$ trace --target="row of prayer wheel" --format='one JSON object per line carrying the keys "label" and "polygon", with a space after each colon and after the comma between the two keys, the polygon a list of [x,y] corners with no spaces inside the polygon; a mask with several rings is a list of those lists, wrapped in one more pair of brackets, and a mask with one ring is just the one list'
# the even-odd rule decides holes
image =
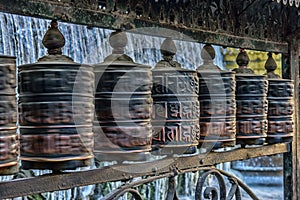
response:
{"label": "row of prayer wheel", "polygon": [[9,174],[18,172],[18,155],[20,155],[21,165],[23,169],[39,169],[62,170],[88,166],[94,155],[101,160],[145,160],[150,151],[156,154],[181,154],[196,153],[197,147],[210,148],[230,147],[236,144],[247,145],[261,145],[265,143],[291,142],[293,134],[293,81],[280,79],[274,73],[276,65],[270,54],[266,65],[267,75],[255,75],[247,66],[249,59],[245,51],[241,51],[237,59],[239,67],[233,71],[223,71],[213,64],[215,53],[211,45],[206,45],[201,53],[203,64],[195,71],[182,68],[173,58],[176,53],[176,47],[172,39],[166,39],[161,46],[162,58],[151,71],[151,67],[134,63],[130,57],[124,54],[124,49],[127,43],[126,34],[122,32],[113,32],[109,39],[113,52],[101,63],[93,66],[75,63],[71,58],[63,55],[61,50],[65,43],[64,37],[59,30],[57,22],[53,20],[42,41],[49,53],[33,64],[18,66],[18,84],[19,138],[17,134],[16,76],[15,58],[4,56],[0,58],[1,69],[0,80],[0,102],[2,109],[0,124],[0,174]]}

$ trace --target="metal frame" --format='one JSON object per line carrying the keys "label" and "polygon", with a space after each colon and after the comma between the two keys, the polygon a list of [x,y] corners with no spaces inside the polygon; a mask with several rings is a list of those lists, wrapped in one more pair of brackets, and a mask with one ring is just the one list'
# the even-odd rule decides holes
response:
{"label": "metal frame", "polygon": [[291,199],[295,200],[299,198],[300,171],[299,173],[300,168],[299,163],[300,149],[299,144],[300,146],[299,123],[299,52],[299,40],[297,35],[296,37],[292,38],[289,44],[289,55],[290,69],[291,79],[294,80],[295,90],[294,92],[295,96],[295,131],[293,143],[289,147],[289,152],[284,154],[284,192],[286,200]]}
{"label": "metal frame", "polygon": [[222,152],[211,152],[207,154],[202,154],[190,156],[170,157],[154,161],[135,164],[117,164],[97,169],[75,172],[52,174],[37,177],[19,178],[13,181],[0,182],[0,199],[10,198],[46,192],[63,190],[86,185],[92,185],[97,183],[101,183],[117,181],[123,181],[130,180],[137,177],[150,177],[144,182],[146,183],[160,178],[174,176],[188,172],[192,172],[210,169],[217,164],[231,161],[247,159],[259,156],[265,156],[288,152],[287,144],[276,144],[252,148],[244,148],[234,149],[230,151]]}
{"label": "metal frame", "polygon": [[[16,180],[0,183],[0,198],[9,198],[43,192],[67,189],[73,187],[105,182],[130,179],[142,176],[149,176],[144,183],[163,177],[171,177],[168,199],[177,199],[174,189],[173,176],[178,174],[197,170],[210,168],[218,163],[280,153],[284,153],[284,161],[285,199],[298,199],[300,179],[300,149],[298,96],[299,74],[299,8],[287,6],[270,0],[247,0],[242,2],[237,0],[213,1],[199,1],[195,0],[179,1],[179,4],[172,0],[156,4],[154,0],[143,1],[139,0],[126,1],[108,0],[83,0],[79,1],[65,0],[0,0],[0,11],[5,12],[36,17],[62,20],[67,22],[112,29],[122,29],[143,34],[149,34],[142,27],[152,27],[151,35],[166,37],[164,33],[159,32],[157,27],[161,27],[176,30],[176,33],[166,36],[181,40],[193,40],[198,42],[216,44],[227,47],[228,46],[283,53],[288,54],[291,71],[291,78],[295,84],[295,119],[296,123],[295,134],[293,143],[288,145],[284,144],[266,146],[250,149],[238,149],[228,152],[209,153],[205,157],[197,156],[186,156],[176,158],[171,166],[156,171],[155,166],[175,158],[167,158],[147,163],[144,167],[153,167],[146,173],[123,173],[132,170],[132,165],[115,165],[98,169],[77,172],[53,174],[31,178],[20,178]],[[140,199],[140,195],[131,187],[124,186],[110,195],[115,197],[127,192],[131,193],[135,199]],[[213,169],[212,173],[219,176],[220,172]],[[180,8],[179,12],[174,12],[173,6]],[[214,196],[214,189],[210,188],[210,193]],[[186,16],[187,12],[192,14]],[[184,37],[189,35],[191,38]],[[202,177],[206,176],[205,172]]]}
{"label": "metal frame", "polygon": [[[236,198],[236,200],[241,200],[241,192],[240,188],[247,192],[247,193],[252,199],[257,200],[259,199],[250,189],[249,187],[245,185],[242,181],[235,177],[229,174],[222,170],[217,169],[213,169],[203,169],[204,171],[198,179],[196,187],[195,196],[195,200],[200,200],[204,198],[208,199],[211,198],[214,200],[222,199],[220,200],[231,199]],[[163,178],[162,176],[158,176],[154,178],[146,178],[142,180],[132,182],[132,183],[125,184],[112,192],[103,198],[103,200],[110,200],[117,199],[126,193],[132,194],[133,199],[142,200],[142,197],[137,190],[131,188],[139,185],[147,183],[159,178]],[[167,195],[166,200],[179,200],[176,190],[176,182],[175,178],[172,174],[169,178]],[[216,177],[218,183],[217,186],[219,187],[213,186],[213,187],[205,185],[207,178],[212,176]],[[225,177],[228,179],[231,185],[228,193],[227,191],[226,184],[224,178]],[[218,191],[220,191],[220,196],[218,192]]]}

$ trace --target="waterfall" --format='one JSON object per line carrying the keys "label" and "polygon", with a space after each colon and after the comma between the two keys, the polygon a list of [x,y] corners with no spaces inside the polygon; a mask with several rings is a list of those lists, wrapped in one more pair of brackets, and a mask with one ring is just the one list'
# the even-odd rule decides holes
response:
{"label": "waterfall", "polygon": [[[17,65],[27,64],[36,62],[37,59],[47,54],[46,50],[43,46],[41,41],[50,23],[50,20],[41,19],[10,14],[0,13],[0,21],[1,25],[0,40],[2,44],[0,47],[0,54],[17,56]],[[85,26],[66,23],[59,23],[59,27],[66,39],[66,43],[63,49],[63,54],[67,55],[74,59],[75,62],[93,64],[102,62],[104,58],[111,53],[111,48],[108,44],[107,40],[112,30],[97,28],[88,28]],[[125,53],[132,57],[135,62],[152,66],[154,66],[161,58],[159,50],[161,44],[164,38],[143,35],[131,33],[127,33],[128,43]],[[194,69],[203,63],[200,54],[203,44],[192,42],[180,41],[176,40],[175,43],[178,49],[175,59],[184,67]],[[220,47],[214,46],[216,50],[216,54],[215,63],[222,68],[224,68],[221,54]]]}
{"label": "waterfall", "polygon": [[[41,41],[50,23],[50,20],[40,19],[9,14],[0,13],[0,54],[17,56],[17,66],[36,62],[37,59],[47,54],[47,50],[43,46]],[[66,23],[59,23],[59,28],[65,37],[66,43],[63,49],[63,54],[73,58],[75,62],[93,64],[102,62],[107,55],[111,54],[112,50],[108,44],[107,40],[112,30],[97,28],[89,28],[85,26]],[[132,57],[135,62],[148,65],[153,66],[162,58],[159,49],[164,38],[155,37],[131,33],[127,33],[128,40],[128,44],[126,48],[125,53]],[[120,182],[113,183],[101,184],[94,186],[87,186],[63,191],[41,194],[40,198],[53,200],[58,199],[97,199],[103,196],[108,191],[120,186]],[[176,40],[177,52],[175,58],[184,68],[195,69],[202,64],[200,54],[203,44]],[[146,199],[161,199],[165,198],[165,188],[167,188],[167,183],[166,179],[162,179],[153,182],[143,188],[143,194]],[[191,190],[193,189],[192,185],[195,185],[197,175],[189,173],[185,175],[183,186],[186,194],[192,194]],[[221,54],[220,47],[215,47],[216,53],[215,63],[222,68],[224,68]],[[49,173],[49,171],[45,171],[34,170],[28,175],[36,176]],[[13,176],[0,177],[1,181],[13,179]],[[80,170],[90,169],[84,168]]]}

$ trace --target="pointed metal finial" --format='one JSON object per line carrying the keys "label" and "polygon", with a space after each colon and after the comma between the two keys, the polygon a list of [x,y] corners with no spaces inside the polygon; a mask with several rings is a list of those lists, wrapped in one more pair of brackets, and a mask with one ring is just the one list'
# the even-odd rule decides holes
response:
{"label": "pointed metal finial", "polygon": [[110,35],[109,40],[110,45],[113,49],[113,54],[124,54],[125,48],[127,44],[127,37],[125,32],[117,31],[116,32],[112,32]]}
{"label": "pointed metal finial", "polygon": [[163,42],[160,48],[160,50],[162,54],[163,59],[156,64],[155,67],[156,68],[162,68],[171,67],[179,69],[183,69],[181,68],[181,64],[175,61],[173,61],[174,55],[176,54],[177,50],[176,46],[174,42],[171,38],[166,38]]}
{"label": "pointed metal finial", "polygon": [[118,31],[112,32],[109,37],[109,43],[110,45],[113,49],[111,54],[104,59],[104,62],[109,63],[129,63],[133,64],[134,62],[132,59],[132,58],[125,54],[125,48],[127,44],[127,38],[126,33],[119,30]]}
{"label": "pointed metal finial", "polygon": [[277,65],[275,61],[272,56],[272,53],[270,52],[266,55],[268,55],[268,58],[265,64],[265,70],[266,68],[267,72],[270,72],[276,70],[277,66]]}
{"label": "pointed metal finial", "polygon": [[48,53],[51,55],[60,54],[62,54],[62,48],[65,44],[65,39],[63,35],[58,28],[58,24],[56,20],[52,20],[50,25],[48,29],[43,38],[42,42],[44,46],[48,49]]}
{"label": "pointed metal finial", "polygon": [[249,58],[247,53],[244,49],[240,49],[240,51],[236,59],[236,62],[240,68],[246,68],[248,66],[249,62]]}
{"label": "pointed metal finial", "polygon": [[277,65],[275,61],[272,56],[272,53],[270,52],[266,55],[268,55],[268,58],[265,64],[265,68],[267,72],[266,74],[268,78],[279,78],[281,77],[277,74],[275,74],[275,70],[277,69]]}
{"label": "pointed metal finial", "polygon": [[218,71],[221,70],[218,66],[213,63],[213,59],[215,58],[215,51],[213,47],[209,44],[207,44],[202,48],[201,53],[201,57],[203,60],[203,65],[199,66],[197,69],[198,71],[205,70],[214,70]]}
{"label": "pointed metal finial", "polygon": [[237,73],[247,73],[254,74],[253,70],[248,68],[249,60],[250,60],[248,55],[246,51],[244,50],[246,49],[240,49],[240,51],[236,59],[236,62],[238,65],[240,67],[233,70],[234,71]]}
{"label": "pointed metal finial", "polygon": [[206,44],[203,48],[201,52],[201,57],[204,61],[208,60],[212,60],[211,61],[215,58],[215,51],[214,49],[210,44]]}
{"label": "pointed metal finial", "polygon": [[163,56],[163,59],[167,61],[169,61],[173,60],[174,55],[176,54],[177,50],[176,46],[174,42],[171,38],[166,38],[163,42],[161,46],[160,50]]}

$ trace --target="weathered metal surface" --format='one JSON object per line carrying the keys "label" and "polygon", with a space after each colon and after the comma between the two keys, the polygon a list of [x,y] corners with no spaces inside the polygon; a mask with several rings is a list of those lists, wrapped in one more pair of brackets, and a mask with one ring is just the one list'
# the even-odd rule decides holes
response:
{"label": "weathered metal surface", "polygon": [[166,200],[179,200],[177,193],[177,185],[176,178],[175,176],[171,176],[170,178],[169,176],[168,183],[168,191],[167,195]]}
{"label": "weathered metal surface", "polygon": [[12,56],[8,56],[2,55],[0,57],[0,63],[1,67],[0,76],[1,83],[0,88],[0,94],[8,96],[9,95],[15,96],[16,94],[15,90],[16,86],[16,57]]}
{"label": "weathered metal surface", "polygon": [[236,72],[236,114],[236,140],[237,144],[246,145],[260,145],[264,143],[267,131],[267,113],[268,109],[267,94],[268,85],[267,83],[266,76],[262,75],[255,75],[252,69],[248,68],[249,58],[247,52],[242,48],[236,59],[236,61],[239,67],[232,70]]}
{"label": "weathered metal surface", "polygon": [[176,157],[172,158],[170,157],[154,161],[135,164],[128,164],[114,165],[91,170],[46,175],[37,177],[17,179],[13,181],[5,181],[0,183],[0,198],[3,199],[29,195],[33,194],[59,190],[63,190],[80,186],[122,180],[127,180],[135,178],[135,177],[148,176],[154,180],[158,178],[150,176],[158,176],[165,177],[183,173],[206,169],[216,164],[235,160],[239,160],[251,158],[259,156],[278,154],[288,152],[287,144],[275,144],[254,148],[243,148],[225,152],[211,152],[207,154],[203,154],[190,156]]}
{"label": "weathered metal surface", "polygon": [[98,159],[103,160],[127,160],[129,155],[133,155],[130,159],[144,159],[144,155],[151,150],[152,128],[150,121],[151,121],[152,100],[151,96],[152,80],[151,67],[134,63],[130,57],[124,54],[124,49],[127,43],[126,33],[122,32],[113,32],[110,37],[110,44],[113,48],[113,53],[105,59],[103,63],[95,65],[95,74],[96,78],[95,85],[96,89],[95,98],[95,111],[97,120],[94,124],[95,135],[95,148],[94,152]]}
{"label": "weathered metal surface", "polygon": [[[227,193],[226,188],[225,181],[222,176],[218,171],[214,170],[206,172],[203,175],[198,178],[196,189],[195,199],[199,200],[204,199],[202,198],[206,199],[211,197],[213,200],[218,199],[225,199],[227,198],[226,193]],[[217,181],[217,186],[220,188],[218,189],[215,187],[206,187],[204,186],[206,179],[209,175],[212,176],[216,177]],[[220,191],[220,195],[219,193],[218,191]],[[238,200],[241,198],[237,198]],[[203,194],[203,198],[202,197]]]}
{"label": "weathered metal surface", "polygon": [[203,60],[203,65],[199,66],[197,69],[199,80],[199,91],[200,113],[200,135],[199,144],[208,149],[208,144],[210,144],[212,148],[217,148],[235,145],[236,127],[236,121],[235,123],[236,115],[235,88],[235,80],[234,73],[229,71],[221,71],[218,66],[213,65],[213,60],[215,57],[214,49],[209,45],[205,45],[201,53],[201,56]]}
{"label": "weathered metal surface", "polygon": [[259,145],[264,143],[267,135],[267,109],[268,111],[267,102],[267,82],[266,77],[262,75],[242,74],[236,74],[236,97],[237,109],[236,113],[237,127],[236,137],[237,143],[243,145],[248,144],[250,145],[255,144]]}
{"label": "weathered metal surface", "polygon": [[[184,39],[183,35],[191,37],[199,42],[253,49],[277,52],[287,52],[288,50],[285,40],[287,35],[297,29],[299,18],[297,8],[284,6],[275,2],[265,0],[255,1],[249,0],[241,2],[236,0],[216,1],[199,1],[195,0],[185,1],[167,1],[161,2],[153,0],[147,1],[118,1],[114,0],[92,1],[66,1],[46,0],[42,1],[24,0],[0,0],[0,11],[46,18],[57,19],[73,23],[83,24],[113,29],[118,29],[122,28],[145,34],[149,34],[168,37],[175,39]],[[176,35],[168,35],[163,31],[159,31],[159,28],[153,28],[150,34],[148,30],[137,29],[144,27],[161,27],[179,31]]]}
{"label": "weathered metal surface", "polygon": [[[236,200],[241,200],[241,195],[240,186],[247,191],[247,192],[250,191],[249,194],[252,199],[258,200],[258,197],[253,193],[251,191],[248,187],[242,184],[240,185],[241,181],[231,175],[227,173],[223,173],[223,171],[215,169],[211,169],[213,170],[208,170],[202,174],[201,175],[198,179],[196,187],[195,199],[197,200],[208,199],[218,200],[219,199],[232,199],[234,196]],[[216,178],[216,182],[213,186],[207,185],[207,181],[208,177],[214,177]],[[225,184],[224,176],[227,176],[228,179],[231,184],[231,188],[229,190],[227,195],[227,193],[226,182]]]}
{"label": "weathered metal surface", "polygon": [[[139,186],[143,184],[146,184],[159,179],[168,177],[169,176],[173,177],[174,176],[173,172],[168,172],[170,173],[161,174],[163,175],[149,176],[144,178],[136,181],[132,181],[131,183],[127,183],[122,185],[101,199],[106,200],[115,200],[116,198],[114,197],[119,196],[121,195],[119,194],[124,194],[124,191],[132,191],[131,187],[132,188],[136,186]],[[138,193],[139,195],[139,191],[135,190],[134,192]],[[174,185],[176,185],[175,183]]]}
{"label": "weathered metal surface", "polygon": [[265,76],[266,74],[268,78],[275,78],[277,79],[281,77],[277,74],[275,74],[275,70],[277,69],[277,65],[273,57],[272,58],[272,54],[270,51],[268,54],[268,58],[265,64],[266,73]]}
{"label": "weathered metal surface", "polygon": [[[288,52],[287,44],[284,40],[288,34],[295,31],[299,22],[298,10],[290,8],[283,7],[279,4],[274,7],[268,7],[268,3],[272,4],[277,2],[265,1],[243,1],[243,3],[234,1],[222,1],[222,3],[229,5],[227,9],[222,9],[225,6],[220,6],[220,9],[214,9],[218,7],[213,0],[204,2],[198,1],[191,1],[208,5],[201,11],[197,10],[196,15],[200,12],[199,19],[203,14],[209,16],[213,13],[217,16],[220,10],[225,12],[225,16],[231,17],[232,11],[239,16],[232,19],[233,25],[228,28],[236,28],[243,33],[237,31],[233,33],[222,28],[229,23],[218,23],[216,29],[212,28],[215,24],[209,20],[207,25],[208,29],[204,27],[190,28],[189,24],[177,24],[179,19],[176,13],[169,12],[168,4],[176,5],[175,1],[167,1],[164,5],[163,9],[153,9],[156,13],[160,12],[156,17],[162,16],[162,24],[153,20],[145,19],[143,13],[143,8],[151,10],[149,5],[143,6],[149,2],[141,2],[141,6],[127,10],[125,1],[118,1],[115,7],[115,1],[70,1],[66,0],[58,1],[36,1],[14,0],[5,0],[0,2],[0,8],[2,11],[40,17],[61,19],[65,21],[109,28],[113,28],[118,29],[125,24],[125,28],[129,29],[133,26],[137,28],[145,26],[154,26],[165,27],[177,30],[187,35],[194,37],[197,41],[218,44],[226,46],[232,46],[269,51],[284,52]],[[299,180],[299,170],[297,170],[299,149],[297,146],[299,144],[298,127],[296,126],[297,139],[293,146],[292,151],[293,155],[289,154],[290,159],[287,159],[287,174],[286,179],[292,176],[294,184],[289,184],[286,187],[286,196],[293,196],[296,200]],[[293,66],[292,73],[293,79],[298,80],[299,71],[298,66],[298,50],[294,50],[291,61]],[[186,15],[186,10],[193,10],[194,6],[190,6],[190,1],[184,1],[187,5],[183,11],[187,20],[193,19],[193,11],[190,15]],[[221,21],[225,18],[219,17],[211,17],[212,19]],[[182,34],[172,36],[176,39],[182,38]],[[298,46],[295,42],[290,49]],[[229,9],[233,5],[240,8]],[[137,31],[141,33],[147,33],[140,30]],[[94,8],[101,9],[95,12]],[[295,101],[298,103],[298,94]],[[158,35],[164,35],[161,33],[154,33]],[[197,20],[191,20],[191,24]],[[298,81],[294,83],[298,86]],[[290,173],[293,169],[295,173]],[[295,110],[298,111],[298,105]],[[107,8],[115,8],[112,10]],[[131,11],[130,15],[127,11]],[[221,29],[218,24],[221,24]],[[269,29],[270,25],[273,28]],[[293,185],[293,190],[290,189]],[[87,10],[85,6],[89,7]],[[206,17],[201,19],[208,19]],[[262,21],[266,23],[259,23]],[[290,165],[294,166],[289,168]],[[296,125],[298,124],[296,119]],[[295,191],[292,195],[292,191]]]}
{"label": "weathered metal surface", "polygon": [[267,72],[266,74],[268,78],[268,93],[267,97],[268,103],[268,129],[266,141],[267,143],[288,142],[292,141],[292,139],[294,132],[294,84],[292,80],[286,79],[281,79],[279,75],[275,74],[275,72],[277,65],[275,61],[272,56],[272,53],[268,52],[268,58],[265,64],[265,68]]}
{"label": "weathered metal surface", "polygon": [[11,174],[18,172],[18,156],[19,142],[17,136],[17,120],[16,85],[16,58],[11,56],[6,56],[0,55],[0,107],[1,111],[0,118],[0,175]]}
{"label": "weathered metal surface", "polygon": [[[217,200],[231,199],[241,200],[241,188],[254,200],[258,200],[258,198],[254,192],[245,184],[241,180],[230,174],[222,170],[216,169],[208,169],[202,168],[199,172],[199,178],[198,178],[194,196],[196,200],[209,199]],[[176,191],[177,186],[176,179],[177,174],[167,174],[151,177],[147,177],[141,180],[134,181],[123,185],[116,189],[112,192],[104,197],[103,200],[111,200],[116,199],[127,193],[130,193],[134,199],[142,199],[140,194],[136,189],[131,189],[144,184],[149,183],[153,181],[161,178],[168,177],[169,182],[168,183],[167,195],[166,200],[179,200]],[[227,190],[225,178],[227,178],[228,182],[231,186],[227,194]],[[213,178],[217,178],[214,182]]]}
{"label": "weathered metal surface", "polygon": [[[206,199],[211,199],[215,200],[222,199],[220,200],[228,199],[232,199],[241,200],[241,188],[254,200],[258,200],[257,195],[245,184],[241,180],[234,176],[222,170],[216,169],[209,169],[203,168],[198,172],[199,176],[196,187],[195,192],[195,199],[199,200]],[[103,200],[112,200],[117,198],[126,193],[131,193],[135,199],[139,199],[141,195],[137,190],[131,189],[144,184],[149,183],[155,180],[166,177],[169,179],[167,192],[166,190],[167,195],[166,200],[179,200],[176,192],[177,184],[176,179],[177,174],[169,174],[160,175],[152,177],[146,177],[143,179],[124,184],[103,198]],[[227,187],[226,183],[231,184],[227,194]],[[217,178],[214,182],[213,178]],[[228,181],[226,182],[225,177]]]}
{"label": "weathered metal surface", "polygon": [[161,44],[161,52],[163,55],[163,59],[157,63],[152,71],[153,75],[153,88],[152,90],[153,104],[152,123],[154,132],[153,133],[152,148],[153,152],[158,151],[161,153],[184,153],[190,148],[197,146],[200,132],[199,125],[199,105],[198,96],[199,84],[197,74],[195,71],[182,68],[178,62],[173,61],[173,57],[176,53],[176,47],[173,41],[168,38]]}
{"label": "weathered metal surface", "polygon": [[292,141],[293,136],[294,132],[294,120],[293,116],[294,112],[294,86],[293,81],[285,79],[268,79],[268,97],[267,95],[268,103],[268,128],[266,142],[269,143],[284,142],[288,142]]}
{"label": "weathered metal surface", "polygon": [[238,68],[233,69],[233,71],[239,74],[239,73],[244,74],[254,74],[254,71],[250,68],[248,66],[250,60],[248,55],[246,51],[244,49],[240,49],[240,51],[236,59],[236,63],[238,64]]}
{"label": "weathered metal surface", "polygon": [[49,55],[40,58],[37,63],[19,66],[18,70],[19,78],[19,113],[20,135],[20,158],[22,162],[22,168],[27,169],[50,169],[54,170],[69,169],[88,165],[91,157],[92,159],[93,137],[92,125],[93,121],[93,112],[94,108],[93,101],[94,75],[92,66],[74,63],[71,58],[61,55],[61,49],[64,44],[64,37],[58,30],[56,22],[52,21],[51,26],[46,33],[42,43],[48,48]]}

